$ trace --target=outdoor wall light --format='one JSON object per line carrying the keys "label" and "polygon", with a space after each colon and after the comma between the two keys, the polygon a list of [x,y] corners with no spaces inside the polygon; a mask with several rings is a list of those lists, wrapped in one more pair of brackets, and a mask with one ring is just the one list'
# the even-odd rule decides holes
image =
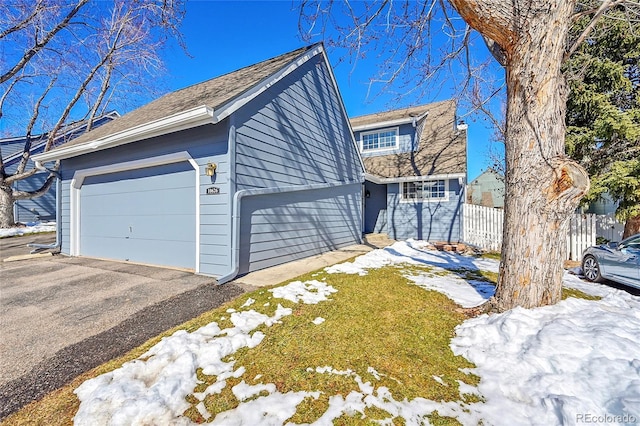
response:
{"label": "outdoor wall light", "polygon": [[207,176],[214,176],[216,172],[217,166],[215,163],[208,163],[205,169],[205,172]]}

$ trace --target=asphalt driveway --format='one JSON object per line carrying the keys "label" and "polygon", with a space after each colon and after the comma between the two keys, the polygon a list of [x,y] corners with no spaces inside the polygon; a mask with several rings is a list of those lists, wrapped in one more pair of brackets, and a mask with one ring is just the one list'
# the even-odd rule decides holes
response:
{"label": "asphalt driveway", "polygon": [[[213,278],[199,276],[183,271],[92,259],[56,255],[12,262],[0,262],[0,420],[24,405],[63,385],[82,373],[122,354],[164,331],[236,297],[247,290],[231,282],[219,287]],[[55,240],[55,235],[43,235],[0,239],[0,258],[30,253],[25,244],[31,242],[47,243]]]}

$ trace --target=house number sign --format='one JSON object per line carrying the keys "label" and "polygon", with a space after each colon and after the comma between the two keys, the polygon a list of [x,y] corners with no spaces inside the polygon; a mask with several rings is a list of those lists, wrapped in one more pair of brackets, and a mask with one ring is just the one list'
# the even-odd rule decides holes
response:
{"label": "house number sign", "polygon": [[208,195],[212,195],[219,194],[220,192],[220,188],[218,187],[210,187],[206,189],[206,194]]}

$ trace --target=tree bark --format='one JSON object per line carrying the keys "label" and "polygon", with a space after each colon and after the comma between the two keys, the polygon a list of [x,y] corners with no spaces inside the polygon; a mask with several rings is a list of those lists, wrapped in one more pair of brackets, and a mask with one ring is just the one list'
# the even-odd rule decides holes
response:
{"label": "tree bark", "polygon": [[47,179],[40,188],[34,191],[18,191],[13,189],[11,183],[7,180],[0,181],[0,228],[8,228],[15,225],[14,207],[14,203],[19,200],[31,199],[39,197],[45,194],[50,189],[56,178],[55,174],[50,174]]}
{"label": "tree bark", "polygon": [[13,206],[14,206],[13,190],[10,184],[3,182],[0,185],[0,228],[7,228],[11,227],[15,225],[15,219]]}
{"label": "tree bark", "polygon": [[633,235],[640,233],[640,215],[635,215],[626,220],[622,239],[625,239]]}
{"label": "tree bark", "polygon": [[483,34],[489,34],[501,46],[506,58],[507,114],[505,146],[506,170],[505,216],[501,263],[495,297],[491,302],[496,310],[503,311],[519,306],[527,308],[557,303],[560,299],[563,273],[562,266],[566,256],[566,235],[569,217],[589,187],[588,175],[584,169],[565,155],[565,135],[566,89],[561,69],[574,1],[515,0],[507,2],[500,0],[451,0],[465,20]]}

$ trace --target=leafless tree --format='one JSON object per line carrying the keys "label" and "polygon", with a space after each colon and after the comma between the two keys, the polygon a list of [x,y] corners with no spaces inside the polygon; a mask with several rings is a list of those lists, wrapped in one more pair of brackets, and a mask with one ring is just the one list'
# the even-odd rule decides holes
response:
{"label": "leafless tree", "polygon": [[[507,96],[505,127],[506,183],[505,218],[500,274],[495,296],[489,303],[490,308],[501,312],[517,306],[532,307],[557,303],[560,299],[566,246],[565,238],[569,217],[589,188],[589,179],[584,169],[565,155],[565,117],[567,92],[561,66],[579,44],[588,38],[596,21],[615,8],[625,10],[630,29],[637,29],[640,5],[637,1],[622,0],[451,0],[344,2],[306,0],[301,5],[300,26],[303,33],[312,36],[321,33],[329,46],[348,48],[354,61],[372,54],[379,55],[383,78],[377,79],[387,84],[398,80],[424,88],[437,78],[441,81],[455,79],[455,86],[465,90],[472,89],[483,74],[470,59],[470,49],[477,34],[481,36],[495,59],[504,67]],[[592,22],[581,34],[571,36],[569,29],[574,19],[591,16]],[[466,75],[451,73],[455,63],[466,66]]]}
{"label": "leafless tree", "polygon": [[156,77],[163,65],[158,53],[169,39],[175,39],[184,47],[179,28],[184,13],[183,0],[116,0],[112,2],[91,2],[87,0],[71,0],[55,2],[40,0],[13,0],[0,14],[0,41],[3,45],[4,58],[0,66],[0,118],[12,136],[23,136],[25,141],[18,165],[10,168],[5,166],[0,152],[0,228],[14,225],[13,205],[15,201],[39,196],[48,191],[55,178],[54,173],[50,174],[43,186],[35,191],[20,191],[13,188],[16,182],[34,175],[37,171],[30,159],[32,143],[45,141],[45,152],[57,144],[65,133],[71,121],[84,123],[88,132],[97,117],[117,105],[135,104],[157,90]]}

